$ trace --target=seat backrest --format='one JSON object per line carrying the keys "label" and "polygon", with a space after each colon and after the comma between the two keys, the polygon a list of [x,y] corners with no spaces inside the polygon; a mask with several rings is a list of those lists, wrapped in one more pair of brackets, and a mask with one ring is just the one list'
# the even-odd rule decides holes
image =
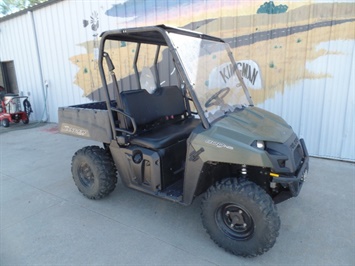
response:
{"label": "seat backrest", "polygon": [[[166,87],[158,88],[153,94],[149,94],[146,90],[142,89],[129,91],[124,91],[120,93],[123,106],[124,112],[133,117],[138,127],[152,123],[167,116],[172,116],[180,115],[184,114],[186,110],[184,100],[181,89],[176,86]],[[128,127],[131,127],[131,123],[129,119],[127,119]]]}

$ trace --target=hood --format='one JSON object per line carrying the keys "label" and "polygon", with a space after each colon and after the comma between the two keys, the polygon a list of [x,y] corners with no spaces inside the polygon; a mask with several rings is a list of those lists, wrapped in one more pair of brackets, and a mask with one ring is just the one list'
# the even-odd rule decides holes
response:
{"label": "hood", "polygon": [[237,109],[233,112],[226,115],[226,116],[212,124],[212,130],[216,131],[215,134],[222,135],[228,138],[236,138],[245,143],[250,144],[255,140],[260,140],[284,143],[292,135],[293,131],[291,127],[280,117],[257,107],[248,107],[241,109]]}

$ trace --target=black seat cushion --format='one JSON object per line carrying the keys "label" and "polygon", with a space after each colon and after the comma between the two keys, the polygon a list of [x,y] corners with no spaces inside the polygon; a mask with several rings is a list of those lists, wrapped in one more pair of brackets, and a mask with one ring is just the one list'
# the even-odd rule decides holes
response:
{"label": "black seat cushion", "polygon": [[[187,112],[183,95],[182,90],[175,86],[158,88],[153,94],[149,94],[145,89],[120,92],[124,111],[133,118],[137,126],[137,131],[135,135],[130,136],[130,142],[131,144],[155,150],[167,147],[181,140],[187,139],[191,132],[201,121],[192,117],[186,117]],[[131,121],[127,119],[127,125],[128,129],[132,129]]]}
{"label": "black seat cushion", "polygon": [[200,124],[200,120],[192,117],[187,119],[171,124],[165,126],[151,131],[146,132],[135,137],[130,140],[131,144],[140,146],[156,150],[167,147],[181,140],[187,139],[195,127]]}
{"label": "black seat cushion", "polygon": [[[184,114],[186,110],[184,100],[181,89],[176,86],[172,86],[166,87],[159,88],[152,94],[149,93],[144,89],[128,91],[121,92],[121,97],[124,109],[126,113],[134,118],[135,122],[138,127],[145,126],[157,120],[166,116],[172,116],[180,115]],[[131,123],[128,118],[127,123],[129,128],[131,127]]]}

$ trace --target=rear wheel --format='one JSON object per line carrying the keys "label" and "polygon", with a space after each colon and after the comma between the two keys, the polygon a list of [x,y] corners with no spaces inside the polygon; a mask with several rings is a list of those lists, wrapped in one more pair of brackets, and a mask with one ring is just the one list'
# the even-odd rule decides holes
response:
{"label": "rear wheel", "polygon": [[3,127],[9,127],[10,123],[8,118],[7,120],[6,118],[1,121]]}
{"label": "rear wheel", "polygon": [[22,120],[23,124],[28,124],[29,123],[29,119],[27,118],[26,118]]}
{"label": "rear wheel", "polygon": [[115,188],[117,181],[116,168],[112,158],[108,150],[103,149],[97,146],[89,146],[81,149],[76,152],[72,159],[72,172],[74,181],[80,192],[87,197],[91,199],[99,199],[104,197],[111,193]]}
{"label": "rear wheel", "polygon": [[270,196],[262,189],[254,183],[246,180],[239,181],[230,178],[220,181],[208,189],[202,202],[202,211],[201,215],[203,224],[206,230],[214,242],[227,251],[233,254],[246,257],[253,257],[261,254],[269,250],[275,244],[280,226],[280,220],[275,206]]}

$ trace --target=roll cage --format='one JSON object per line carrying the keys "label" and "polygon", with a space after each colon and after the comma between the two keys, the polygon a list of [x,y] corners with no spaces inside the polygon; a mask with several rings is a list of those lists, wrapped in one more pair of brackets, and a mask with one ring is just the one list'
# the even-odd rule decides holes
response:
{"label": "roll cage", "polygon": [[[147,44],[156,45],[154,61],[154,69],[156,81],[159,85],[160,81],[159,72],[157,68],[158,62],[158,58],[161,47],[168,47],[170,53],[181,80],[180,86],[183,90],[187,89],[189,98],[194,104],[196,110],[201,120],[203,127],[207,129],[211,126],[204,114],[204,111],[194,90],[193,85],[178,53],[176,48],[169,35],[171,33],[183,35],[225,44],[222,39],[193,31],[162,25],[145,27],[114,30],[103,32],[100,36],[101,38],[99,50],[99,69],[103,87],[104,96],[109,113],[109,119],[111,123],[112,135],[113,139],[117,139],[117,131],[126,134],[135,134],[137,127],[133,118],[124,112],[122,105],[122,99],[120,99],[120,89],[114,71],[115,68],[109,55],[105,50],[105,44],[107,40],[114,41],[136,43],[135,53],[133,63],[134,75],[139,89],[142,88],[140,81],[139,72],[137,64],[142,44]],[[104,68],[104,57],[113,82],[113,86],[117,94],[117,106],[113,108],[110,96]],[[246,95],[250,105],[253,105],[251,98],[236,64],[231,51],[226,45],[229,58],[233,64],[234,70]],[[128,130],[123,127],[118,127],[114,118],[114,113],[125,117],[130,120],[133,126],[133,130]]]}

